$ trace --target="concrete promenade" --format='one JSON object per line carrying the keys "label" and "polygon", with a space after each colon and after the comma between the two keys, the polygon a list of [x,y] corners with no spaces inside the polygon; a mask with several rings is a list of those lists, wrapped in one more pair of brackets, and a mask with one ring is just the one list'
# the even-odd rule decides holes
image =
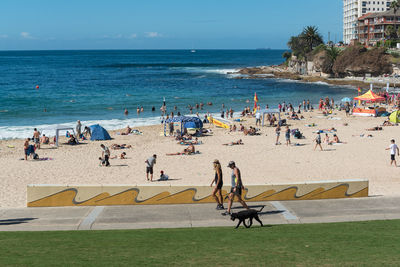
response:
{"label": "concrete promenade", "polygon": [[[68,207],[30,208],[0,209],[0,231],[40,231],[63,230],[91,230],[124,229],[167,228],[194,227],[235,226],[237,222],[232,222],[229,216],[222,216],[220,211],[215,209],[216,204],[184,204],[180,205],[142,205],[122,206]],[[315,223],[374,220],[400,219],[400,197],[386,197],[379,196],[375,197],[346,199],[311,200],[255,202],[249,203],[249,206],[258,209],[263,205],[265,205],[260,217],[264,224]],[[233,212],[241,210],[240,204],[235,202]],[[253,223],[257,226],[258,222]]]}

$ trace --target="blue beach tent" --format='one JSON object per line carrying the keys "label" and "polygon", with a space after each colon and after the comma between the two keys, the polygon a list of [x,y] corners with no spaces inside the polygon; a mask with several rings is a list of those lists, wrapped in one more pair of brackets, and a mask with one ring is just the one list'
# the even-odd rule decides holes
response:
{"label": "blue beach tent", "polygon": [[197,117],[181,116],[176,116],[178,117],[171,118],[164,120],[164,136],[166,136],[166,125],[169,123],[174,122],[180,122],[181,124],[181,133],[183,132],[183,128],[190,128],[201,129],[203,126],[202,120]]}
{"label": "blue beach tent", "polygon": [[91,134],[91,139],[92,141],[99,140],[111,140],[111,138],[109,134],[103,127],[98,124],[96,124],[90,126]]}

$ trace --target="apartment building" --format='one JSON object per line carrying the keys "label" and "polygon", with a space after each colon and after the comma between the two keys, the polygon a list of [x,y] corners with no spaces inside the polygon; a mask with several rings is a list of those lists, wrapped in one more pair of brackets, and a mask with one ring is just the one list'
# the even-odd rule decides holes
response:
{"label": "apartment building", "polygon": [[400,26],[400,9],[395,13],[393,9],[388,11],[375,13],[369,13],[363,16],[358,19],[358,40],[362,43],[368,45],[375,45],[377,41],[383,40],[387,38],[386,33],[386,29],[389,25],[396,29]]}
{"label": "apartment building", "polygon": [[372,1],[350,0],[343,0],[343,39],[344,43],[349,44],[351,40],[358,38],[358,18],[359,18],[368,13],[383,12],[389,10],[392,0],[378,1]]}

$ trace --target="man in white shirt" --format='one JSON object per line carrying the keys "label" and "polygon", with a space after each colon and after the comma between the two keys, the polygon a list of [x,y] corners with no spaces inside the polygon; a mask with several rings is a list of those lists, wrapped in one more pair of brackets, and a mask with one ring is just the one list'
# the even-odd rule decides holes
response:
{"label": "man in white shirt", "polygon": [[391,141],[391,144],[389,148],[386,148],[386,150],[390,150],[391,156],[391,164],[390,162],[391,166],[394,162],[394,166],[397,167],[396,161],[395,158],[396,151],[398,156],[399,156],[399,149],[397,145],[396,146],[395,141],[393,138]]}
{"label": "man in white shirt", "polygon": [[149,172],[150,174],[150,181],[152,181],[153,177],[153,169],[154,165],[156,162],[157,155],[155,153],[153,156],[149,158],[145,161],[146,165],[146,177],[148,182],[149,180]]}
{"label": "man in white shirt", "polygon": [[256,127],[258,124],[261,125],[261,115],[259,111],[255,114],[256,122]]}

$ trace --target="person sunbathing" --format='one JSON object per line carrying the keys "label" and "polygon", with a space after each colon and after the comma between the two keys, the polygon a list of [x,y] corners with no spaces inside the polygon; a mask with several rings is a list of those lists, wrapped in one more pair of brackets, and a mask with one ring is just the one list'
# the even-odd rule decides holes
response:
{"label": "person sunbathing", "polygon": [[384,120],[383,126],[394,126],[394,124],[387,120],[385,122]]}
{"label": "person sunbathing", "polygon": [[185,149],[181,152],[173,153],[169,153],[165,154],[168,156],[175,155],[189,155],[194,154],[196,153],[195,148],[193,144],[191,144],[188,146],[189,147]]}
{"label": "person sunbathing", "polygon": [[187,141],[183,140],[180,142],[178,142],[178,144],[185,145],[195,144],[199,144],[201,143],[196,136],[195,140],[189,141],[191,140]]}
{"label": "person sunbathing", "polygon": [[129,126],[129,124],[121,133],[121,135],[126,135],[130,134],[132,130]]}
{"label": "person sunbathing", "polygon": [[243,144],[242,139],[239,140],[235,142],[232,142],[224,144],[222,145],[228,146],[239,145],[243,145],[244,143]]}
{"label": "person sunbathing", "polygon": [[[119,157],[120,160],[121,159],[126,159],[126,153],[124,152],[122,152]],[[111,157],[111,159],[117,159],[118,157],[116,154],[115,156]]]}
{"label": "person sunbathing", "polygon": [[131,145],[121,144],[122,145],[116,144],[112,144],[111,147],[111,149],[116,150],[123,149],[127,149],[132,147]]}
{"label": "person sunbathing", "polygon": [[383,128],[378,126],[371,128],[365,130],[370,131],[378,131],[383,130]]}

